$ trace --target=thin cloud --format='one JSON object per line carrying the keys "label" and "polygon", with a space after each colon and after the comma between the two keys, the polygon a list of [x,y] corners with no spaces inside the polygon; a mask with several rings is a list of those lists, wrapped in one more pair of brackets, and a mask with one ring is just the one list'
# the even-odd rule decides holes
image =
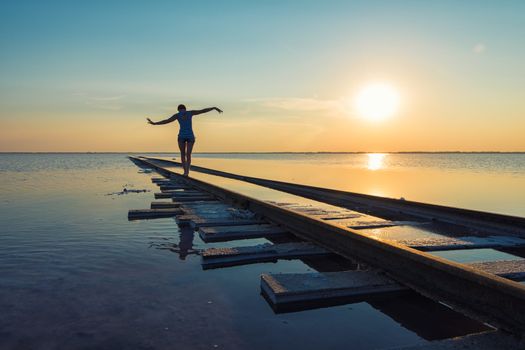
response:
{"label": "thin cloud", "polygon": [[289,111],[304,111],[308,112],[325,111],[323,112],[331,111],[335,112],[341,109],[341,100],[323,100],[311,98],[271,98],[267,99],[251,100],[258,102],[263,106],[269,108],[279,109]]}
{"label": "thin cloud", "polygon": [[103,104],[91,102],[87,102],[88,105],[99,109],[112,110],[120,110],[124,107],[122,105],[112,104]]}
{"label": "thin cloud", "polygon": [[121,101],[126,95],[118,95],[116,96],[105,96],[91,97],[87,97],[86,104],[92,107],[113,111],[117,111],[123,108]]}
{"label": "thin cloud", "polygon": [[127,96],[123,95],[99,96],[91,96],[88,94],[80,92],[77,92],[72,94],[74,96],[84,97],[85,104],[95,108],[109,110],[121,110],[123,107],[121,101]]}
{"label": "thin cloud", "polygon": [[126,96],[124,95],[118,95],[116,96],[98,97],[90,97],[91,100],[98,101],[115,101],[123,99]]}

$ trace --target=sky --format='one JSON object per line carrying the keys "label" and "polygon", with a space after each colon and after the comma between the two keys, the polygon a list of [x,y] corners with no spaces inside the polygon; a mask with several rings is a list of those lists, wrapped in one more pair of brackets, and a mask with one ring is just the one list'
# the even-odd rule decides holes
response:
{"label": "sky", "polygon": [[[177,151],[178,123],[161,126],[147,125],[145,117],[157,120],[171,116],[180,102],[192,109],[217,106],[224,110],[223,114],[212,113],[195,116],[196,152],[358,151],[363,152],[425,151],[525,151],[525,1],[394,1],[307,1],[174,1],[0,1],[0,151],[58,152]],[[374,83],[387,84],[399,95],[399,108],[389,117],[377,120],[359,114],[355,108],[355,99],[364,88]]]}

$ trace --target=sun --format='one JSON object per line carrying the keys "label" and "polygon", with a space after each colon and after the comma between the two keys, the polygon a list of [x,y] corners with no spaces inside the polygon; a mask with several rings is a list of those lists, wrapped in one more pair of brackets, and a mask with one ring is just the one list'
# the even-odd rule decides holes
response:
{"label": "sun", "polygon": [[355,98],[355,108],[359,116],[372,121],[380,121],[392,116],[398,112],[400,104],[400,99],[399,92],[392,86],[386,83],[373,83],[365,86],[359,91]]}

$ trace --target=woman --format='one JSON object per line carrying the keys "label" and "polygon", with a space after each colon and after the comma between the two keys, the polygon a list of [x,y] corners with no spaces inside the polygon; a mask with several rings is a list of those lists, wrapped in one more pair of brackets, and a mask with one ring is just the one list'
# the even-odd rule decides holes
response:
{"label": "woman", "polygon": [[185,106],[182,104],[178,106],[178,112],[169,118],[161,121],[155,122],[147,118],[148,123],[152,125],[159,125],[171,123],[176,120],[179,122],[180,128],[178,136],[178,142],[181,154],[181,161],[184,171],[184,176],[188,176],[191,163],[191,155],[195,140],[195,136],[192,127],[192,120],[193,116],[209,112],[215,110],[220,113],[224,112],[216,107],[212,107],[199,110],[195,110],[187,111]]}

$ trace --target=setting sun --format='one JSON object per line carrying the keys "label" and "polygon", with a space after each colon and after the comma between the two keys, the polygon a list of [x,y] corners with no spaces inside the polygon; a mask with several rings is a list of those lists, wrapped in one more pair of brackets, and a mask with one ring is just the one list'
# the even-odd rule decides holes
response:
{"label": "setting sun", "polygon": [[398,111],[400,103],[400,97],[398,91],[393,87],[387,84],[381,83],[373,83],[375,84],[370,84],[362,88],[358,93],[355,99],[355,108],[359,116],[374,121],[382,120],[392,116]]}

